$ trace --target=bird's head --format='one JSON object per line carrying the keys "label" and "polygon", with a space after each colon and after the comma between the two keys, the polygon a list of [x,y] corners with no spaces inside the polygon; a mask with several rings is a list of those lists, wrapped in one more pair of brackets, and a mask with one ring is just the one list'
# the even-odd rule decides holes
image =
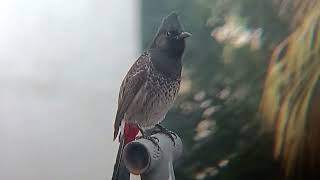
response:
{"label": "bird's head", "polygon": [[185,47],[185,38],[189,37],[192,35],[191,34],[183,30],[183,28],[179,20],[177,13],[173,12],[164,18],[154,39],[151,44],[150,49],[157,49],[163,52],[168,54],[170,56],[177,57],[181,57],[184,51]]}

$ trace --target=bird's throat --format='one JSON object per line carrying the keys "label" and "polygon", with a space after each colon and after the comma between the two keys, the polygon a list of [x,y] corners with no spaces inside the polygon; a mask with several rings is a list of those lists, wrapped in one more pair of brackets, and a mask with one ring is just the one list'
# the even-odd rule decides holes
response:
{"label": "bird's throat", "polygon": [[162,51],[149,49],[149,52],[151,56],[151,60],[157,70],[169,76],[180,76],[182,67],[181,56],[180,57],[170,56],[171,55],[167,53]]}

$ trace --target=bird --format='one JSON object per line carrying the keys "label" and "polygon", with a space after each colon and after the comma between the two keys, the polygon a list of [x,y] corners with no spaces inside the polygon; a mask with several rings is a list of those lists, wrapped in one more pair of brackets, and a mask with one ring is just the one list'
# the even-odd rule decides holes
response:
{"label": "bird", "polygon": [[123,162],[122,158],[122,154],[124,146],[135,139],[139,132],[143,135],[141,136],[156,143],[153,138],[145,133],[146,130],[157,127],[166,134],[170,135],[170,132],[159,124],[165,117],[167,113],[172,106],[177,96],[180,87],[182,66],[182,59],[186,45],[186,38],[191,37],[190,33],[185,31],[180,21],[180,18],[176,12],[173,12],[162,19],[162,22],[157,32],[149,46],[135,62],[131,67],[121,83],[118,100],[118,108],[116,114],[114,125],[114,141],[118,137],[120,143],[112,177],[112,180],[129,180],[130,174]]}

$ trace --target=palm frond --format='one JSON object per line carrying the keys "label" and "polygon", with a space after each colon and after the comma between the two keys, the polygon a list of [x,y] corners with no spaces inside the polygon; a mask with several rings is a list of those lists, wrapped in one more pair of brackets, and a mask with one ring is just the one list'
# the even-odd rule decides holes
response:
{"label": "palm frond", "polygon": [[[314,99],[315,90],[319,83],[320,75],[320,1],[312,0],[308,1],[294,0],[301,9],[298,14],[302,13],[301,23],[292,34],[277,47],[274,51],[269,68],[266,80],[260,108],[265,120],[265,128],[274,130],[275,140],[274,154],[276,158],[282,159],[288,176],[302,163],[311,168],[316,164],[320,166],[320,144],[319,137],[313,134],[319,134],[320,129],[318,121],[310,118],[310,113],[316,101],[320,103],[320,99]],[[282,0],[281,3],[288,3],[288,0]],[[315,116],[312,118],[319,118],[319,116]],[[314,158],[318,161],[314,163]]]}

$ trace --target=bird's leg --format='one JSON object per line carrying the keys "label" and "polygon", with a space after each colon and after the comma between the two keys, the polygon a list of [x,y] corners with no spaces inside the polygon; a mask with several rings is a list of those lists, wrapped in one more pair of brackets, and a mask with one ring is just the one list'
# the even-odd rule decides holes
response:
{"label": "bird's leg", "polygon": [[160,149],[159,144],[158,146],[159,140],[157,137],[151,136],[152,134],[147,133],[147,131],[143,130],[139,125],[138,127],[141,133],[141,136],[136,137],[136,141],[137,139],[141,139],[143,138],[149,140],[156,146],[157,146],[158,150]]}
{"label": "bird's leg", "polygon": [[173,132],[171,131],[159,124],[156,124],[154,130],[153,128],[152,134],[161,133],[165,134],[166,135],[173,141],[173,142],[175,146],[175,140],[177,137],[177,135]]}

